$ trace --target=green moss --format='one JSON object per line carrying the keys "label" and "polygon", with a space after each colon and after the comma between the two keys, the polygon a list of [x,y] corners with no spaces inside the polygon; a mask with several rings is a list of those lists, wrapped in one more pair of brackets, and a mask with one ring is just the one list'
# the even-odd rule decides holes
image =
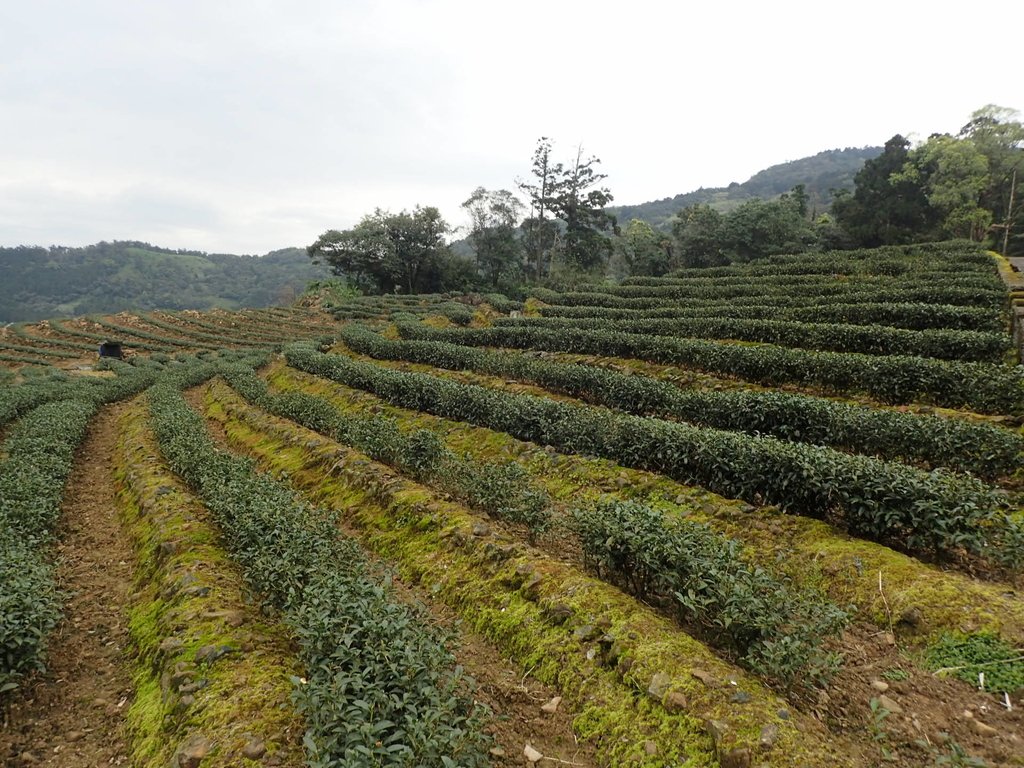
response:
{"label": "green moss", "polygon": [[135,765],[147,765],[154,764],[161,754],[165,745],[164,724],[166,713],[163,703],[159,680],[152,675],[137,669],[134,676],[135,696],[126,716],[128,730],[133,736],[132,745]]}
{"label": "green moss", "polygon": [[[472,531],[477,519],[460,506],[438,500],[432,493],[364,457],[301,428],[246,407],[225,386],[217,384],[210,389],[210,397],[219,403],[231,443],[255,454],[265,469],[275,470],[288,465],[290,480],[315,503],[338,509],[372,550],[395,565],[405,580],[422,587],[455,609],[463,620],[537,678],[556,686],[579,709],[578,733],[594,739],[605,762],[614,765],[666,765],[665,759],[691,760],[693,765],[711,765],[713,748],[703,724],[705,717],[729,722],[728,745],[756,745],[761,727],[773,723],[781,732],[776,750],[757,756],[767,764],[789,765],[793,762],[842,765],[844,761],[817,723],[808,719],[783,720],[777,713],[785,704],[753,678],[725,662],[656,613],[615,589],[502,534],[475,536]],[[667,688],[685,700],[685,706],[676,711],[646,692],[656,673],[666,674]],[[690,675],[693,669],[702,668],[724,685],[711,688]],[[730,703],[731,681],[750,696],[748,704]],[[658,744],[658,756],[649,756],[641,746],[649,739]]]}
{"label": "green moss", "polygon": [[[290,704],[291,677],[301,674],[282,627],[261,622],[248,611],[238,570],[217,546],[218,534],[204,519],[205,513],[161,463],[144,423],[144,412],[137,404],[122,419],[123,438],[118,447],[116,479],[121,515],[137,554],[137,600],[130,613],[129,624],[135,656],[136,701],[128,715],[128,727],[133,747],[133,765],[161,768],[171,763],[177,747],[193,734],[201,734],[215,745],[203,766],[258,765],[241,757],[240,751],[250,737],[262,739],[269,754],[279,752],[284,765],[299,765],[302,761],[299,743],[302,727]],[[207,646],[231,650],[212,662],[196,662],[196,651]]]}

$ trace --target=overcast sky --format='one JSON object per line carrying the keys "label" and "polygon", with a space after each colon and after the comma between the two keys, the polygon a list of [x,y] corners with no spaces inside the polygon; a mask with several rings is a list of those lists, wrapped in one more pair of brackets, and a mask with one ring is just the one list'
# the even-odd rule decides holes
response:
{"label": "overcast sky", "polygon": [[846,2],[666,2],[389,0],[272,1],[268,0],[0,0],[0,245],[83,245],[103,240],[139,239],[167,247],[248,254],[310,244],[327,228],[348,228],[376,207],[392,210],[435,204],[452,225],[466,224],[460,205],[477,186],[514,189],[515,179],[526,177],[537,138],[552,137],[558,158],[568,160],[578,145],[599,158],[617,204],[631,204],[746,179],[764,167],[834,148],[880,145],[897,132],[919,140],[934,132],[955,132],[986,103],[1024,110],[1016,47],[1024,22],[1024,2],[981,0],[959,5],[901,0]]}

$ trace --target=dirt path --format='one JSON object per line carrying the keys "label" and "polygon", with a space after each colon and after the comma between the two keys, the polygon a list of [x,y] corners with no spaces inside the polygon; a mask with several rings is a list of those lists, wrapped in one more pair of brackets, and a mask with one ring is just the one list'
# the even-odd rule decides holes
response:
{"label": "dirt path", "polygon": [[132,551],[120,532],[112,478],[112,454],[116,439],[116,418],[123,405],[107,406],[94,418],[68,481],[56,549],[58,583],[69,593],[63,621],[50,639],[48,672],[36,678],[9,706],[0,729],[0,764],[12,768],[44,766],[79,768],[129,764],[128,749],[122,730],[123,717],[132,698],[132,683],[123,655],[128,644],[127,607],[131,586]]}

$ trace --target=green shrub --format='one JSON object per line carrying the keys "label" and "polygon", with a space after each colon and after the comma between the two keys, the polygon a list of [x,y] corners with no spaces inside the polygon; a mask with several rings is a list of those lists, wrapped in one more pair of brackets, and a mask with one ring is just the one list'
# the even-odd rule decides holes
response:
{"label": "green shrub", "polygon": [[284,348],[289,365],[372,393],[396,405],[465,421],[574,453],[604,457],[627,466],[658,472],[685,483],[696,483],[725,496],[775,504],[789,512],[819,516],[839,512],[852,532],[916,551],[949,555],[962,549],[1015,566],[1024,561],[1024,532],[1009,518],[992,491],[976,479],[939,470],[928,472],[863,456],[851,456],[830,449],[640,417],[454,382],[425,374],[396,372],[335,355],[322,355],[308,345],[295,344]]}
{"label": "green shrub", "polygon": [[735,653],[745,666],[788,688],[798,682],[810,687],[826,680],[838,669],[838,657],[823,647],[842,630],[850,618],[846,612],[816,596],[796,589],[766,571],[743,560],[741,544],[710,531],[706,526],[681,520],[667,520],[661,512],[634,502],[608,501],[592,507],[578,509],[573,513],[574,528],[581,540],[585,559],[604,577],[621,585],[642,599],[674,603],[683,623],[694,627],[713,644]]}
{"label": "green shrub", "polygon": [[481,731],[482,710],[466,694],[467,682],[440,638],[418,620],[414,612],[396,602],[387,588],[369,576],[366,561],[359,547],[339,534],[333,515],[300,502],[292,492],[254,469],[251,461],[216,450],[199,415],[190,409],[175,387],[163,383],[149,390],[153,425],[160,448],[171,467],[196,489],[218,522],[226,544],[241,565],[247,582],[271,606],[280,610],[295,633],[308,678],[297,687],[296,696],[307,722],[307,758],[310,765],[448,768],[455,765],[471,768],[487,765],[488,738]]}
{"label": "green shrub", "polygon": [[774,436],[785,440],[821,445],[893,459],[904,459],[992,478],[1012,473],[1021,465],[1024,437],[1012,431],[985,424],[937,416],[925,416],[837,402],[823,398],[779,392],[685,390],[650,377],[620,373],[591,366],[561,363],[516,353],[492,352],[432,340],[389,340],[360,325],[350,325],[343,328],[339,337],[354,351],[380,359],[399,359],[454,370],[466,369],[495,376],[522,380],[594,403],[638,414],[678,419],[702,426]]}

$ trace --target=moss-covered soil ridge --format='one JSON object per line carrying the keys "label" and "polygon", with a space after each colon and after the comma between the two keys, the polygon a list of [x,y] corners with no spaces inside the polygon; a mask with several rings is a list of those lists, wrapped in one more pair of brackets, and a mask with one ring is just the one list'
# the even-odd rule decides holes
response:
{"label": "moss-covered soil ridge", "polygon": [[264,756],[279,765],[302,765],[302,724],[290,702],[293,679],[302,676],[283,626],[264,620],[248,600],[239,571],[218,545],[218,534],[202,507],[163,464],[147,426],[145,404],[137,400],[121,419],[122,438],[116,454],[116,480],[122,520],[132,540],[137,558],[137,596],[130,623],[134,648],[137,695],[127,719],[134,749],[133,765],[160,767],[197,757],[203,767],[262,765]]}
{"label": "moss-covered soil ridge", "polygon": [[[610,765],[669,765],[686,755],[693,765],[712,764],[715,750],[708,723],[723,723],[717,748],[720,755],[744,753],[768,764],[788,765],[799,754],[811,764],[845,764],[816,723],[786,713],[786,705],[748,675],[725,663],[666,621],[622,593],[526,546],[497,536],[480,518],[354,452],[309,431],[253,410],[219,383],[211,396],[208,413],[224,421],[230,439],[309,493],[318,504],[335,506],[364,531],[368,547],[396,563],[404,579],[426,586],[540,679],[556,681],[566,696],[584,705],[576,726],[580,736],[597,740]],[[647,740],[654,742],[657,756],[648,755]],[[729,700],[740,689],[742,706]],[[798,736],[793,727],[799,718],[803,732]],[[762,737],[774,744],[770,750],[761,746]]]}

